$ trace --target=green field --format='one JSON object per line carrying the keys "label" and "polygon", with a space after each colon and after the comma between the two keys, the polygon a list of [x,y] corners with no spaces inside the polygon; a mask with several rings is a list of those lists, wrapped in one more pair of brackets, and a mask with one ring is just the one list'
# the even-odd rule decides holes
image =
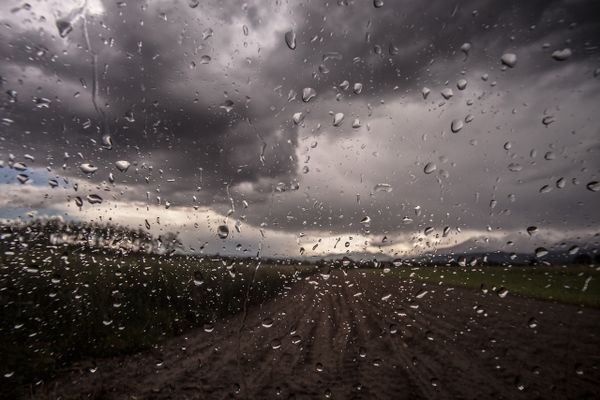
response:
{"label": "green field", "polygon": [[499,290],[504,287],[512,294],[564,303],[595,307],[600,307],[600,268],[596,266],[573,265],[575,266],[515,266],[511,267],[485,266],[475,268],[469,267],[436,267],[432,266],[396,268],[392,269],[390,273],[408,279],[413,279],[454,286],[459,286],[479,289],[483,287],[492,290]]}
{"label": "green field", "polygon": [[2,251],[0,257],[0,352],[3,358],[0,368],[2,392],[22,390],[40,380],[47,380],[59,370],[78,360],[132,353],[155,345],[165,339],[195,327],[210,329],[210,324],[220,318],[240,312],[245,305],[258,304],[286,291],[292,283],[311,271],[306,267],[283,265],[262,265],[256,270],[257,262],[182,255],[165,256],[137,253],[123,254],[116,251],[83,249],[75,247],[37,245],[34,241],[25,252]]}

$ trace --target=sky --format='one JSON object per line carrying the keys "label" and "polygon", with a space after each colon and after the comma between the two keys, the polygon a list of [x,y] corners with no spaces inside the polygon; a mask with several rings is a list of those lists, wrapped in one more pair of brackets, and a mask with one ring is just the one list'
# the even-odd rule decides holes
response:
{"label": "sky", "polygon": [[[591,0],[535,1],[368,1],[198,1],[32,0],[0,3],[0,165],[0,219],[13,220],[57,216],[67,219],[118,223],[136,228],[149,224],[151,233],[178,232],[188,251],[282,257],[358,254],[379,257],[409,257],[427,253],[501,251],[531,253],[540,246],[558,250],[577,244],[592,249],[598,247],[600,146],[600,3]],[[230,233],[225,239],[218,236],[218,227],[226,225]],[[100,195],[102,203],[86,201],[88,195]]]}

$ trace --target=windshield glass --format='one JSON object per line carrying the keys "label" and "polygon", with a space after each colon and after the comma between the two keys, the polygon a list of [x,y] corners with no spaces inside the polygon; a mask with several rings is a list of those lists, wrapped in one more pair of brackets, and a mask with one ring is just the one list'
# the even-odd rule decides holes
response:
{"label": "windshield glass", "polygon": [[600,324],[599,214],[600,188],[600,4],[591,0],[516,1],[270,0],[225,1],[213,0],[5,0],[0,3],[0,377],[0,398],[82,399],[334,398],[338,399],[495,398],[600,398],[599,342]]}

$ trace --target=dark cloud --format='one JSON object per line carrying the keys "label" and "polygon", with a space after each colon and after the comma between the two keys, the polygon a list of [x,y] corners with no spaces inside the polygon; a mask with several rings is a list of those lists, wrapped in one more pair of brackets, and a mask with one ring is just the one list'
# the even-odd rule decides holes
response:
{"label": "dark cloud", "polygon": [[[597,128],[593,110],[597,105],[598,80],[592,76],[598,65],[599,5],[592,1],[472,1],[457,2],[388,1],[380,10],[363,1],[319,2],[249,2],[245,5],[205,1],[195,9],[169,2],[119,7],[112,1],[103,2],[104,14],[88,15],[87,26],[92,52],[88,51],[81,19],[66,39],[58,37],[52,14],[39,30],[25,19],[39,20],[39,10],[2,15],[3,22],[16,17],[0,34],[0,71],[3,91],[17,90],[18,102],[2,98],[2,116],[13,121],[2,126],[1,158],[7,159],[9,153],[34,155],[39,168],[51,163],[56,174],[83,180],[78,164],[90,161],[101,169],[86,181],[99,185],[112,171],[118,185],[127,187],[119,198],[142,201],[148,192],[177,206],[190,206],[195,195],[198,204],[226,214],[230,207],[227,189],[238,207],[244,199],[252,204],[244,215],[248,224],[288,232],[315,231],[327,235],[347,234],[402,235],[423,231],[426,226],[514,232],[534,223],[557,229],[590,230],[598,220],[598,212],[590,206],[595,195],[584,187],[599,174]],[[458,134],[450,133],[450,121],[471,114],[475,119]],[[499,59],[504,52],[517,54],[517,67],[504,70]],[[551,52],[569,47],[573,55],[563,63],[552,59]],[[297,49],[289,50],[283,34],[292,28],[297,34]],[[123,159],[135,163],[126,174],[117,173],[113,162]],[[315,88],[318,96],[307,104],[300,99],[303,87]],[[333,127],[330,112],[344,112],[343,126]],[[114,140],[113,150],[103,149],[101,139],[108,132]],[[393,193],[373,192],[376,183],[390,183]],[[91,103],[94,78],[97,82],[99,114]],[[422,173],[427,162],[435,162],[439,168],[433,176]],[[45,97],[52,101],[47,109],[37,107],[32,98]],[[453,87],[454,98],[445,101],[439,94],[444,87]],[[297,127],[291,120],[294,113],[304,112],[305,121]],[[544,115],[554,115],[556,122],[545,128],[541,122]],[[515,173],[508,170],[509,163],[522,163],[523,171]],[[463,78],[469,82],[466,91],[457,90],[456,81]],[[367,214],[373,220],[367,228],[358,222]],[[570,183],[564,190],[555,186],[561,177]],[[361,94],[352,93],[353,83],[363,83]],[[461,51],[462,43],[472,43],[468,56]],[[424,85],[432,90],[427,100],[421,96]],[[538,193],[544,184],[555,188],[549,193]],[[92,53],[96,55],[97,77],[93,76]],[[361,120],[361,129],[351,128],[354,117]],[[289,90],[297,92],[296,100],[287,101]],[[346,79],[351,85],[347,91],[338,86]],[[413,219],[413,224],[403,223],[404,216]],[[221,106],[231,100],[230,112]],[[543,159],[551,151],[553,159]]]}

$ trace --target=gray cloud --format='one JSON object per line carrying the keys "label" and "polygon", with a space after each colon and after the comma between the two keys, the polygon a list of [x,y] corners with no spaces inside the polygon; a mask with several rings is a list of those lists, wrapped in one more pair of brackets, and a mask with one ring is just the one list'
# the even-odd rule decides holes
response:
{"label": "gray cloud", "polygon": [[[50,14],[40,29],[26,19],[40,20],[35,8],[1,16],[12,25],[1,32],[0,65],[4,91],[17,90],[18,102],[2,99],[2,117],[15,121],[2,126],[1,158],[28,153],[36,156],[36,167],[52,163],[55,174],[98,185],[114,173],[121,200],[145,201],[147,192],[178,207],[206,206],[225,216],[231,206],[226,187],[237,207],[234,217],[244,216],[249,225],[294,233],[309,231],[329,235],[370,234],[378,237],[421,233],[426,226],[516,232],[532,224],[575,232],[597,227],[599,212],[592,206],[596,195],[585,188],[587,182],[598,179],[598,125],[595,117],[599,81],[593,74],[598,65],[599,5],[591,1],[387,2],[381,10],[361,1],[287,3],[255,1],[245,7],[215,1],[204,3],[195,9],[168,2],[121,7],[105,0],[102,14],[88,16],[87,25],[92,49],[97,55],[98,100],[115,145],[111,151],[101,147],[103,121],[92,105],[92,59],[84,40],[82,20],[77,22],[66,40],[59,37]],[[505,51],[517,54],[517,66],[503,70],[499,58]],[[297,33],[297,49],[287,49],[283,34],[291,28]],[[450,132],[450,121],[474,116],[457,135]],[[569,47],[573,55],[563,63],[552,59],[551,52]],[[77,165],[91,161],[100,170],[87,179]],[[113,163],[121,158],[135,163],[126,174],[118,173]],[[310,103],[301,102],[302,88],[314,87],[318,94]],[[346,114],[342,127],[333,127],[330,112]],[[31,100],[35,96],[51,99],[49,108],[38,108]],[[377,182],[390,184],[394,191],[372,193]],[[454,96],[447,101],[439,95],[444,86],[453,88]],[[422,168],[431,161],[438,167],[434,174],[425,175]],[[297,111],[306,115],[299,127],[291,121]],[[551,114],[556,121],[545,128],[541,120]],[[368,228],[358,223],[366,214],[373,220]],[[463,92],[455,84],[462,77],[469,83]],[[472,46],[467,57],[459,48],[468,41]],[[509,172],[510,163],[520,163],[523,171]],[[364,84],[360,95],[351,90],[355,82]],[[229,113],[220,106],[228,99],[234,103]],[[432,90],[427,99],[421,98],[424,85]],[[568,183],[562,190],[555,185],[560,177]],[[352,129],[352,119],[360,118],[361,128]],[[554,188],[550,193],[538,193],[545,184]],[[348,91],[338,87],[343,80],[351,82]],[[296,100],[288,101],[288,91],[296,91]],[[243,212],[242,199],[252,204]],[[202,56],[210,56],[210,62],[202,64]]]}

